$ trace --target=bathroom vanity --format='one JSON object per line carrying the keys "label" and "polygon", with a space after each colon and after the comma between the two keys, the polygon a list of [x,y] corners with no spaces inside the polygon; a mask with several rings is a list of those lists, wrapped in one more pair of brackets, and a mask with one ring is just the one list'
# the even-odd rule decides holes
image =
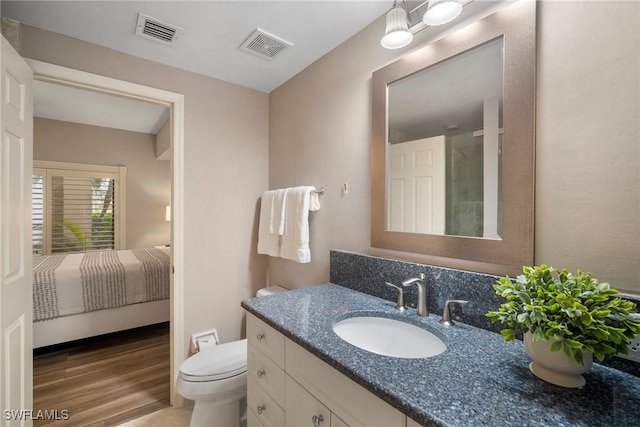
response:
{"label": "bathroom vanity", "polygon": [[247,368],[248,378],[248,394],[247,398],[249,426],[264,427],[289,425],[296,426],[325,426],[342,427],[351,425],[401,427],[405,425],[405,415],[313,355],[253,315],[249,314],[247,320],[248,352]]}
{"label": "bathroom vanity", "polygon": [[[478,425],[529,426],[567,425],[576,426],[631,426],[640,424],[640,379],[629,374],[597,364],[586,374],[587,384],[583,389],[565,389],[545,383],[532,375],[521,342],[504,343],[501,335],[461,323],[449,327],[438,324],[439,316],[417,317],[413,308],[401,313],[395,309],[395,303],[332,284],[327,284],[244,301],[241,305],[247,310],[248,366],[248,425],[257,427],[305,425],[319,427],[334,426],[461,426]],[[404,359],[377,355],[348,344],[336,335],[332,328],[337,321],[361,315],[394,318],[427,329],[446,343],[447,350],[436,356],[424,359]]]}

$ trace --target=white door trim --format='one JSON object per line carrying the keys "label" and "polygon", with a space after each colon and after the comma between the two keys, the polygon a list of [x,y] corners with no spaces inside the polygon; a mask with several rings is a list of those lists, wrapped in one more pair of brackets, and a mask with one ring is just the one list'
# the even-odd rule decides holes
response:
{"label": "white door trim", "polygon": [[179,367],[183,360],[184,326],[184,242],[183,238],[184,218],[184,95],[120,80],[30,59],[25,59],[34,72],[34,80],[43,81],[146,101],[165,106],[170,108],[172,153],[172,242],[171,240],[174,273],[172,277],[171,294],[171,331],[171,404],[181,406],[182,400],[175,390],[176,381],[179,371]]}

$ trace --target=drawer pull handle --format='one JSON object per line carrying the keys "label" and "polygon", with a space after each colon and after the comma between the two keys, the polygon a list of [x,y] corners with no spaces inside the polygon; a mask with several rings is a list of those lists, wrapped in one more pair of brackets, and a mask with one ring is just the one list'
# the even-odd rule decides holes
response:
{"label": "drawer pull handle", "polygon": [[319,415],[313,415],[312,420],[313,426],[315,427],[319,427],[320,425],[324,420],[322,415],[321,414]]}
{"label": "drawer pull handle", "polygon": [[258,333],[256,337],[258,341],[262,341],[265,337],[265,334],[263,332],[259,332],[261,333]]}
{"label": "drawer pull handle", "polygon": [[258,370],[256,373],[256,374],[258,378],[259,379],[260,379],[266,374],[265,370]]}
{"label": "drawer pull handle", "polygon": [[256,409],[257,409],[257,412],[260,416],[265,409],[266,409],[264,405],[258,405]]}

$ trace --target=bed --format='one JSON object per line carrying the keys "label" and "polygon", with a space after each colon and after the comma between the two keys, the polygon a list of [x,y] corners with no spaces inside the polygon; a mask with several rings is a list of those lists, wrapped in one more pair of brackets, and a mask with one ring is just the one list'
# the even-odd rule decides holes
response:
{"label": "bed", "polygon": [[33,326],[34,348],[46,346],[116,331],[168,321],[169,312],[170,257],[168,248],[142,248],[138,249],[35,256],[33,262]]}

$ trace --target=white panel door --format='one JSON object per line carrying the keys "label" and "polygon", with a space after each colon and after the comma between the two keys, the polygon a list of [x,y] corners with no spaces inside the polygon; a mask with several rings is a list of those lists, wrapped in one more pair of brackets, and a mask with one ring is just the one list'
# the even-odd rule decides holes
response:
{"label": "white panel door", "polygon": [[33,146],[33,103],[32,94],[33,74],[31,70],[3,36],[1,46],[0,149],[0,413],[2,426],[32,426],[30,418],[19,411],[32,409],[33,391],[32,374],[32,267],[31,244],[31,190]]}
{"label": "white panel door", "polygon": [[445,136],[428,138],[389,145],[389,173],[390,177],[387,214],[387,231],[395,231],[445,235],[445,229]]}

